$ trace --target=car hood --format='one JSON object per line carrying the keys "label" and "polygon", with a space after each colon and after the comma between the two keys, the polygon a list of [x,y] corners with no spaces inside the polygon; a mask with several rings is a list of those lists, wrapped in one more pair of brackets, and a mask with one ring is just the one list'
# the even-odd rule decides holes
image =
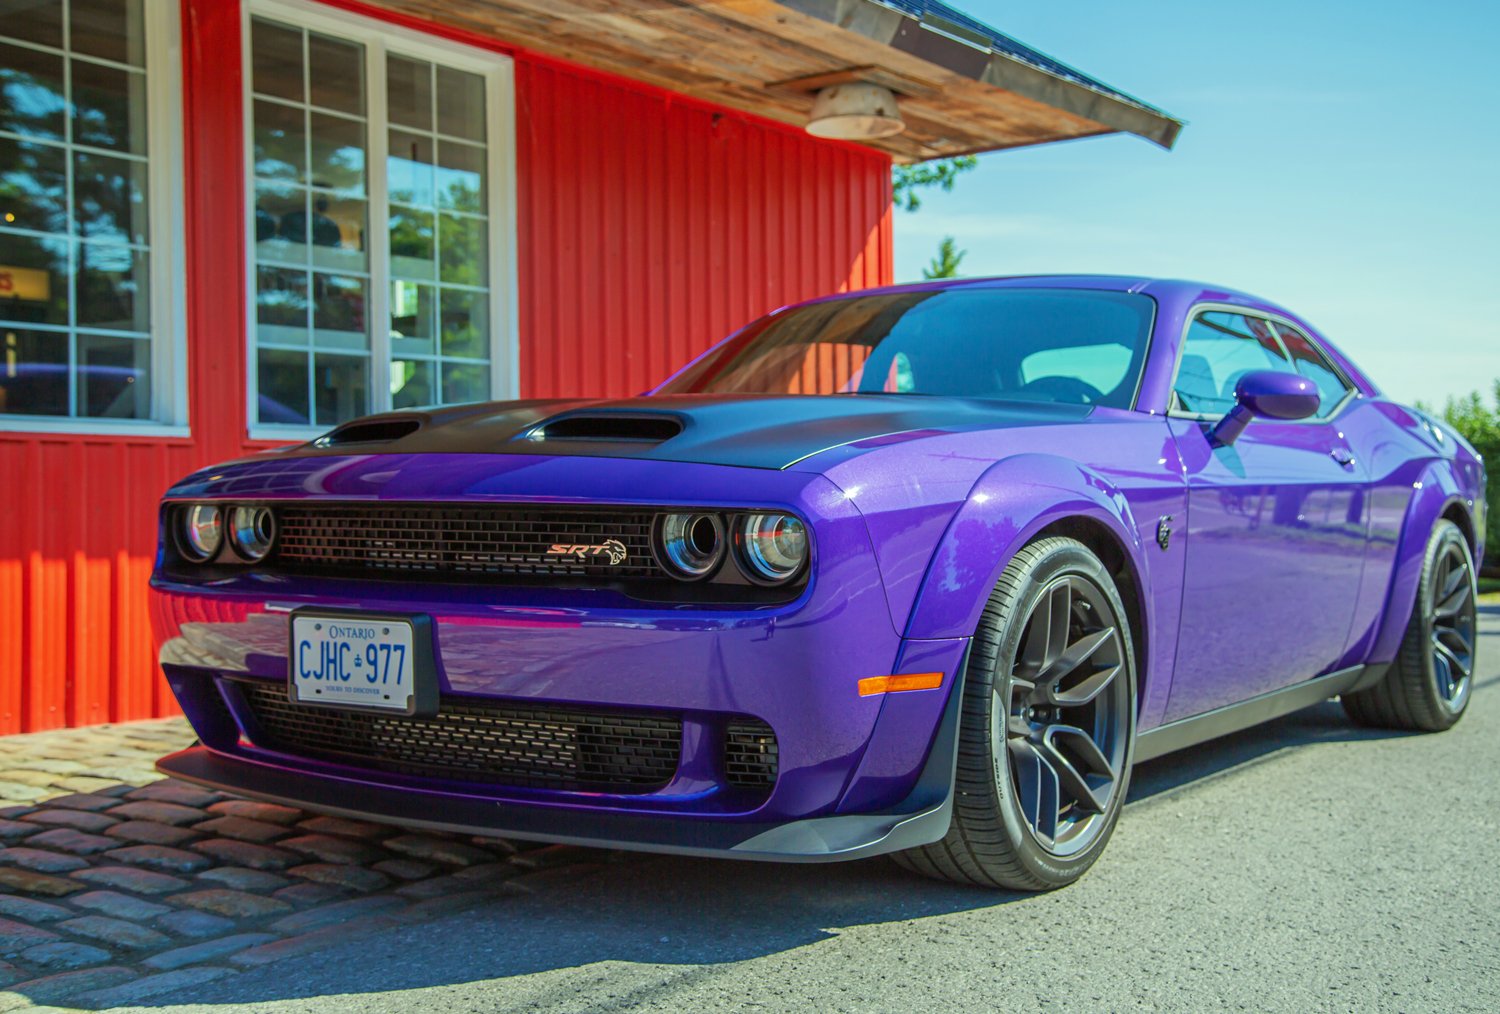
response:
{"label": "car hood", "polygon": [[288,455],[472,453],[630,458],[773,469],[783,469],[825,451],[844,447],[851,453],[925,436],[974,430],[1058,424],[1086,419],[1091,408],[1043,403],[1005,402],[905,395],[762,396],[677,395],[611,400],[540,400],[493,403],[422,412],[400,412],[368,417],[344,425],[313,442],[287,451]]}

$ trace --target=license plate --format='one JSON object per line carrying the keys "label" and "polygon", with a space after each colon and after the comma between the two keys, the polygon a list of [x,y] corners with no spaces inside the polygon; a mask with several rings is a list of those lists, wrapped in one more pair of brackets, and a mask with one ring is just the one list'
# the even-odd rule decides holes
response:
{"label": "license plate", "polygon": [[416,713],[419,692],[418,640],[413,619],[378,616],[306,614],[299,612],[292,615],[290,654],[290,700],[307,704]]}

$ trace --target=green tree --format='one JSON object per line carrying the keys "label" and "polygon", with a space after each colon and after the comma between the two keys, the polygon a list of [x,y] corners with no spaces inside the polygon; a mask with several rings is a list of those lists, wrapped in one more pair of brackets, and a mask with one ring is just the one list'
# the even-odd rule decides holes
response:
{"label": "green tree", "polygon": [[1486,405],[1484,398],[1476,391],[1463,398],[1449,398],[1441,414],[1446,422],[1472,444],[1483,459],[1490,474],[1486,494],[1488,513],[1486,542],[1492,568],[1500,551],[1500,380],[1496,380],[1492,390],[1493,407]]}
{"label": "green tree", "polygon": [[934,160],[910,165],[898,165],[893,168],[893,197],[895,206],[910,212],[917,211],[921,207],[920,191],[934,187],[946,192],[951,191],[959,175],[974,169],[978,163],[976,156],[961,156]]}
{"label": "green tree", "polygon": [[938,252],[928,267],[923,269],[923,277],[928,280],[958,277],[960,265],[967,252],[956,248],[954,237],[948,236],[941,241]]}

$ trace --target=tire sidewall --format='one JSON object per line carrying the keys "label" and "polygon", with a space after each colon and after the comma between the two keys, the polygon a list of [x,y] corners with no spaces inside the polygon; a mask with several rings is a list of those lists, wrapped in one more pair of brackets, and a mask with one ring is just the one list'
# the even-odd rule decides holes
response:
{"label": "tire sidewall", "polygon": [[1472,555],[1467,540],[1458,527],[1450,521],[1442,520],[1435,528],[1426,548],[1417,601],[1414,606],[1414,627],[1420,639],[1416,649],[1422,692],[1433,714],[1444,728],[1454,725],[1466,711],[1472,694],[1472,682],[1459,707],[1455,708],[1438,692],[1436,670],[1430,645],[1434,631],[1435,621],[1432,585],[1436,578],[1437,562],[1450,543],[1457,546],[1467,562],[1471,596],[1477,595],[1477,579]]}

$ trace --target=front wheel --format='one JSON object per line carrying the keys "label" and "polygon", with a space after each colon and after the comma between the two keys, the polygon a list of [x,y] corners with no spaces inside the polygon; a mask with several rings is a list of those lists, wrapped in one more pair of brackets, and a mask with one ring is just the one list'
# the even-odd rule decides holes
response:
{"label": "front wheel", "polygon": [[976,630],[965,679],[952,825],[941,841],[894,855],[900,865],[933,877],[982,886],[1044,891],[1066,885],[1081,877],[1102,852],[1116,824],[1129,784],[1135,727],[1135,670],[1132,643],[1123,603],[1106,568],[1084,544],[1054,536],[1029,544],[1008,564],[991,595]]}

